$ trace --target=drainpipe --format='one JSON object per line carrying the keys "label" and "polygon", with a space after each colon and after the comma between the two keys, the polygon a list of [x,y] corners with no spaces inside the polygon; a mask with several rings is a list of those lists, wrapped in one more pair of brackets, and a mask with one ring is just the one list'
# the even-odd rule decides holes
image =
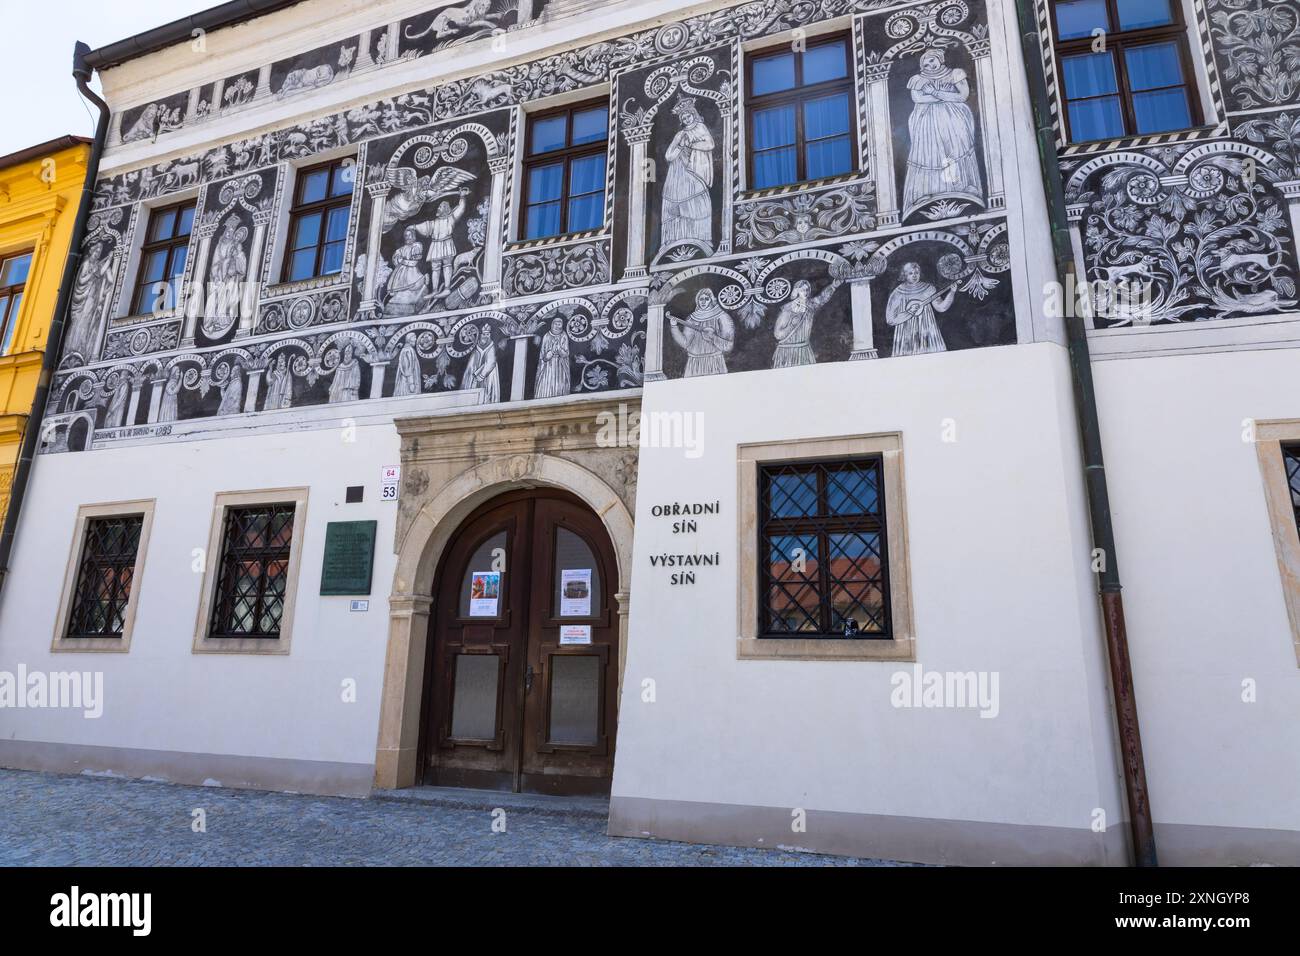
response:
{"label": "drainpipe", "polygon": [[[1084,476],[1094,548],[1100,550],[1104,563],[1098,577],[1113,700],[1120,737],[1122,763],[1132,835],[1135,866],[1150,867],[1158,866],[1125,621],[1088,341],[1082,317],[1073,314],[1076,310],[1068,307],[1065,323],[1072,374],[1074,399],[1083,456]],[[1076,289],[1074,257],[1067,224],[1064,194],[1042,61],[1041,38],[1031,0],[1016,0],[1023,56],[1028,79],[1040,165],[1046,197],[1057,278],[1063,290]]]}
{"label": "drainpipe", "polygon": [[84,182],[54,311],[49,330],[31,414],[25,428],[11,487],[10,503],[0,535],[0,599],[8,576],[14,540],[39,438],[52,380],[61,353],[72,289],[82,257],[81,249],[92,202],[92,194],[108,130],[110,113],[107,104],[88,87],[93,72],[85,58],[91,51],[88,45],[79,41],[75,46],[72,72],[80,92],[99,109],[99,118],[91,148]]}

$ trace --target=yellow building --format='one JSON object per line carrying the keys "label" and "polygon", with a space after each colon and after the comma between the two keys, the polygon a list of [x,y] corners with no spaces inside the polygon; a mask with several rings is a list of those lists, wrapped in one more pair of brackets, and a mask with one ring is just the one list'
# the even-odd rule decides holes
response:
{"label": "yellow building", "polygon": [[0,157],[0,522],[8,508],[10,487],[23,433],[31,411],[84,178],[91,142],[83,137],[65,136]]}

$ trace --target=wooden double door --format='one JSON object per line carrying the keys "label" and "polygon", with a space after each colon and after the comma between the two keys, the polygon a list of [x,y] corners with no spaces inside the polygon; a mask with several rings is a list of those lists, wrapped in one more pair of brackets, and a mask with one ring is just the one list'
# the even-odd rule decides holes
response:
{"label": "wooden double door", "polygon": [[513,492],[491,500],[468,517],[448,544],[435,581],[424,703],[422,780],[433,785],[566,794],[609,793],[616,726],[619,646],[615,597],[617,574],[611,543],[599,518],[575,497],[556,491]]}

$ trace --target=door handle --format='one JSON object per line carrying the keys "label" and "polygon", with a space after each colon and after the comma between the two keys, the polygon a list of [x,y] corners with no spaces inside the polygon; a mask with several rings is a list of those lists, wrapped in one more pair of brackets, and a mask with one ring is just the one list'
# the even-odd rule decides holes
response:
{"label": "door handle", "polygon": [[525,677],[525,692],[526,694],[530,693],[534,681],[535,673],[532,665],[530,663],[527,667]]}

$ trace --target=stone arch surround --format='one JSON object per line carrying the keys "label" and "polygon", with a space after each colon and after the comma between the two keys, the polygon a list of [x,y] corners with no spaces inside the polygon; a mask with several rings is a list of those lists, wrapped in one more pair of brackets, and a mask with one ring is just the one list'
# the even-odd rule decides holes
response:
{"label": "stone arch surround", "polygon": [[447,544],[466,517],[482,503],[502,493],[523,488],[550,487],[568,491],[584,501],[603,522],[614,548],[619,576],[615,594],[619,618],[620,668],[626,660],[637,447],[597,445],[602,420],[639,414],[639,396],[620,396],[618,400],[589,401],[506,412],[474,412],[460,415],[403,419],[396,423],[402,438],[402,484],[395,549],[398,557],[389,604],[389,627],[375,764],[375,787],[389,789],[416,785],[422,698],[434,575]]}

